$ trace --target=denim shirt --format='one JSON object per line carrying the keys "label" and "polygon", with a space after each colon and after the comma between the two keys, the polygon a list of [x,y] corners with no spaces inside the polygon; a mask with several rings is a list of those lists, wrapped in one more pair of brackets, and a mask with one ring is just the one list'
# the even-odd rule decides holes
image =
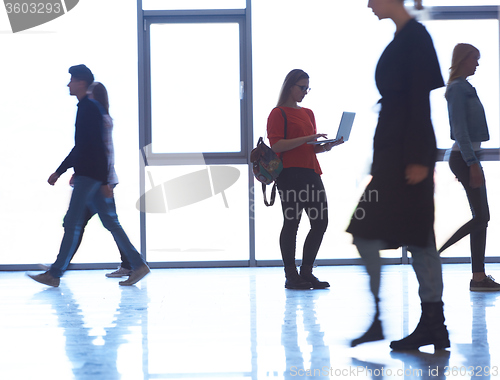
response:
{"label": "denim shirt", "polygon": [[448,111],[451,130],[451,139],[456,141],[459,146],[464,161],[470,166],[475,163],[479,163],[479,160],[473,148],[472,143],[490,140],[484,109],[479,99],[475,89],[468,81],[463,78],[459,78],[452,81],[448,86],[446,94],[446,98],[448,102]]}

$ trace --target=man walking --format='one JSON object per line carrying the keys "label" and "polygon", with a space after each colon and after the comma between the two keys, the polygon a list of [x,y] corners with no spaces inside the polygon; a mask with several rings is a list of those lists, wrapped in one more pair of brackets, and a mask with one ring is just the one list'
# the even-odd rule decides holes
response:
{"label": "man walking", "polygon": [[[108,163],[103,136],[103,127],[102,106],[97,102],[88,98],[87,93],[88,87],[94,82],[94,77],[91,71],[83,64],[70,67],[71,80],[68,84],[70,95],[76,96],[79,101],[75,127],[75,146],[63,162],[60,167],[74,167],[74,186],[68,210],[64,219],[64,234],[57,259],[47,272],[37,275],[28,275],[36,281],[51,286],[57,287],[64,272],[68,266],[78,245],[87,207],[97,212],[105,228],[111,232],[119,248],[124,252],[132,267],[132,272],[127,280],[121,281],[119,285],[133,285],[139,281],[151,271],[132,244],[118,221],[117,215],[109,205],[112,200],[107,182],[108,174]],[[61,174],[57,171],[48,178],[49,184],[54,185]]]}

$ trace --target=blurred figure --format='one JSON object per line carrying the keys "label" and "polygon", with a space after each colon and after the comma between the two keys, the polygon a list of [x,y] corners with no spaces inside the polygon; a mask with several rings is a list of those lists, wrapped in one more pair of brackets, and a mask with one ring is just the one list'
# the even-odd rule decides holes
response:
{"label": "blurred figure", "polygon": [[444,321],[442,294],[443,288],[441,262],[436,248],[433,225],[434,221],[434,190],[433,175],[437,151],[435,137],[431,121],[429,96],[431,91],[444,85],[432,39],[424,27],[409,15],[404,6],[404,0],[369,0],[368,5],[379,19],[390,19],[395,23],[396,31],[394,38],[384,51],[377,64],[375,76],[377,86],[382,97],[380,114],[374,138],[372,170],[372,177],[354,213],[347,231],[353,235],[353,240],[364,262],[370,278],[370,288],[374,298],[376,309],[373,323],[366,333],[351,342],[352,346],[367,342],[384,339],[380,318],[379,297],[381,270],[380,250],[407,246],[412,255],[412,264],[418,279],[422,311],[420,320],[414,332],[404,339],[391,342],[390,347],[396,350],[409,350],[432,344],[438,349],[449,347],[448,333]]}

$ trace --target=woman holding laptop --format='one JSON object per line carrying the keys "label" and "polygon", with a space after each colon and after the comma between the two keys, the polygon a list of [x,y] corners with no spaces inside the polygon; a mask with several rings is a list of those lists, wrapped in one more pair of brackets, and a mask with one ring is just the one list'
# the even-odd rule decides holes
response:
{"label": "woman holding laptop", "polygon": [[[296,69],[288,73],[282,86],[277,106],[271,112],[268,118],[267,130],[268,136],[272,149],[281,156],[284,168],[277,180],[277,184],[281,200],[284,221],[280,236],[280,247],[286,277],[285,288],[292,289],[322,289],[330,286],[328,282],[318,280],[311,272],[328,223],[328,213],[326,193],[321,178],[321,169],[315,154],[330,150],[341,142],[314,145],[307,144],[327,135],[317,133],[314,115],[311,110],[298,105],[309,91],[309,75],[302,70]],[[306,212],[311,226],[303,247],[303,257],[299,276],[295,262],[296,238],[302,211]]]}

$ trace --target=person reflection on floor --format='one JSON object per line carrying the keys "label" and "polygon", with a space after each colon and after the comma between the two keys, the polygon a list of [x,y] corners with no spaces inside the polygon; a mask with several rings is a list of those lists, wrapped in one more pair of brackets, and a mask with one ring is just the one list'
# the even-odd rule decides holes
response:
{"label": "person reflection on floor", "polygon": [[[462,365],[468,369],[467,374],[471,379],[489,379],[491,375],[498,376],[499,371],[492,368],[489,343],[488,342],[488,333],[486,315],[486,308],[495,306],[496,302],[499,297],[499,293],[470,293],[470,298],[472,306],[472,328],[471,333],[473,342],[457,344],[458,350],[467,360]],[[493,362],[493,366],[498,365]]]}
{"label": "person reflection on floor", "polygon": [[[316,377],[330,370],[330,352],[329,347],[325,345],[324,338],[324,333],[321,329],[316,314],[316,301],[320,296],[320,292],[309,292],[305,293],[286,290],[286,299],[284,320],[282,328],[282,344],[285,350],[286,364],[286,369],[284,373],[284,379],[289,380],[304,377]],[[304,359],[303,354],[299,340],[299,318],[301,319],[307,334],[306,340],[311,349],[310,363],[304,363]]]}
{"label": "person reflection on floor", "polygon": [[449,364],[450,352],[445,350],[436,350],[435,353],[428,353],[416,350],[412,351],[391,351],[390,355],[393,359],[397,359],[403,362],[404,379],[427,380],[446,380],[447,378],[446,374],[449,370]]}
{"label": "person reflection on floor", "polygon": [[[41,304],[47,304],[51,306],[57,317],[59,327],[64,331],[67,360],[71,363],[74,379],[104,378],[108,380],[118,380],[122,378],[117,367],[118,358],[118,349],[124,344],[130,344],[127,338],[130,334],[130,327],[137,326],[143,326],[147,321],[147,307],[149,300],[147,294],[147,289],[140,289],[135,287],[121,288],[120,297],[120,302],[116,310],[115,318],[110,326],[104,327],[105,333],[101,338],[91,334],[94,327],[84,320],[85,310],[76,300],[70,288],[48,288],[34,295],[33,300]],[[134,360],[141,361],[134,366],[127,364],[128,371],[131,367],[143,369],[142,357],[133,358],[127,357],[127,361]]]}
{"label": "person reflection on floor", "polygon": [[356,358],[352,358],[352,367],[354,367],[357,369],[363,369],[362,374],[369,378],[374,380],[377,379],[384,379],[384,374],[388,367],[382,364],[364,361],[360,360]]}

